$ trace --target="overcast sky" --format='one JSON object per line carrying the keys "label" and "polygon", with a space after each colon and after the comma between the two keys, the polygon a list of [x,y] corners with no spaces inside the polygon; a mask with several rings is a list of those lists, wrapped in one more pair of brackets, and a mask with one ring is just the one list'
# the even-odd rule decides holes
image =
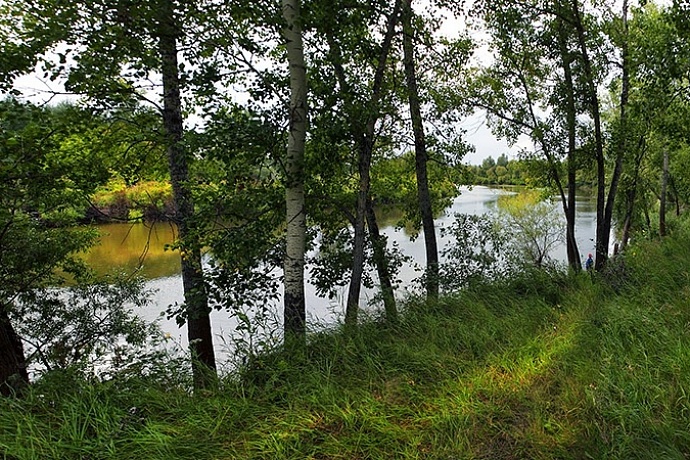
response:
{"label": "overcast sky", "polygon": [[504,152],[510,159],[515,159],[519,150],[524,148],[531,149],[532,146],[528,138],[525,137],[520,139],[517,145],[510,147],[506,141],[497,139],[486,125],[483,113],[474,116],[466,120],[463,126],[467,131],[465,139],[467,142],[475,146],[475,151],[467,155],[463,162],[471,164],[481,164],[482,160],[490,156],[496,159]]}

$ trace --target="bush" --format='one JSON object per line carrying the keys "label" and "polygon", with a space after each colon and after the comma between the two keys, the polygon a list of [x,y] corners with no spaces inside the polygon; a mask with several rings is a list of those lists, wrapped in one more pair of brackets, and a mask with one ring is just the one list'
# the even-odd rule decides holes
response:
{"label": "bush", "polygon": [[142,218],[150,222],[169,220],[173,213],[172,189],[169,182],[152,181],[140,182],[128,188],[122,180],[113,179],[105,186],[99,189],[92,199],[92,206],[86,213],[85,219],[101,221],[135,219]]}

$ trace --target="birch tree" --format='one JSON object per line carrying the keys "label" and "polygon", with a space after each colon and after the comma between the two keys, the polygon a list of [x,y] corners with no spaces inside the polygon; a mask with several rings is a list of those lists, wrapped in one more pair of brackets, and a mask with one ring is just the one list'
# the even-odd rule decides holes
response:
{"label": "birch tree", "polygon": [[286,341],[291,336],[304,338],[306,313],[304,290],[304,277],[306,222],[304,179],[304,156],[307,127],[307,81],[302,36],[302,31],[299,0],[283,0],[282,7],[285,23],[283,34],[286,42],[290,79],[289,131],[285,166],[286,186],[286,252],[284,269],[285,277],[284,312],[284,326]]}

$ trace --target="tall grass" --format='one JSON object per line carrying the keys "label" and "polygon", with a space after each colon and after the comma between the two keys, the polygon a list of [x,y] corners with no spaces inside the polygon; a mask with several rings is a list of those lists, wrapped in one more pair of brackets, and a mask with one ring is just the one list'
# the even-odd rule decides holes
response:
{"label": "tall grass", "polygon": [[330,331],[313,334],[305,350],[279,352],[255,357],[239,375],[228,376],[216,391],[192,395],[182,382],[131,379],[92,383],[69,374],[49,376],[20,397],[0,400],[0,452],[8,459],[76,458],[313,459],[475,459],[686,458],[690,453],[690,301],[690,233],[680,233],[662,242],[642,242],[611,262],[611,271],[601,276],[533,272],[499,283],[480,285],[432,303],[409,301],[396,328],[372,320],[353,332]]}

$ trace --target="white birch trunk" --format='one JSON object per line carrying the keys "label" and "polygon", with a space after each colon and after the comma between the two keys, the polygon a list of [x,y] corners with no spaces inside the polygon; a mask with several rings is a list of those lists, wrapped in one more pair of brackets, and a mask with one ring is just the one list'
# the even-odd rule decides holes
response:
{"label": "white birch trunk", "polygon": [[289,67],[291,94],[289,113],[290,123],[286,162],[286,211],[287,227],[286,241],[287,245],[284,266],[284,327],[286,340],[291,336],[296,338],[303,337],[305,333],[306,312],[304,290],[304,265],[306,230],[306,222],[303,166],[307,124],[307,86],[300,17],[300,0],[282,0],[282,10],[285,23],[283,34],[286,44]]}

